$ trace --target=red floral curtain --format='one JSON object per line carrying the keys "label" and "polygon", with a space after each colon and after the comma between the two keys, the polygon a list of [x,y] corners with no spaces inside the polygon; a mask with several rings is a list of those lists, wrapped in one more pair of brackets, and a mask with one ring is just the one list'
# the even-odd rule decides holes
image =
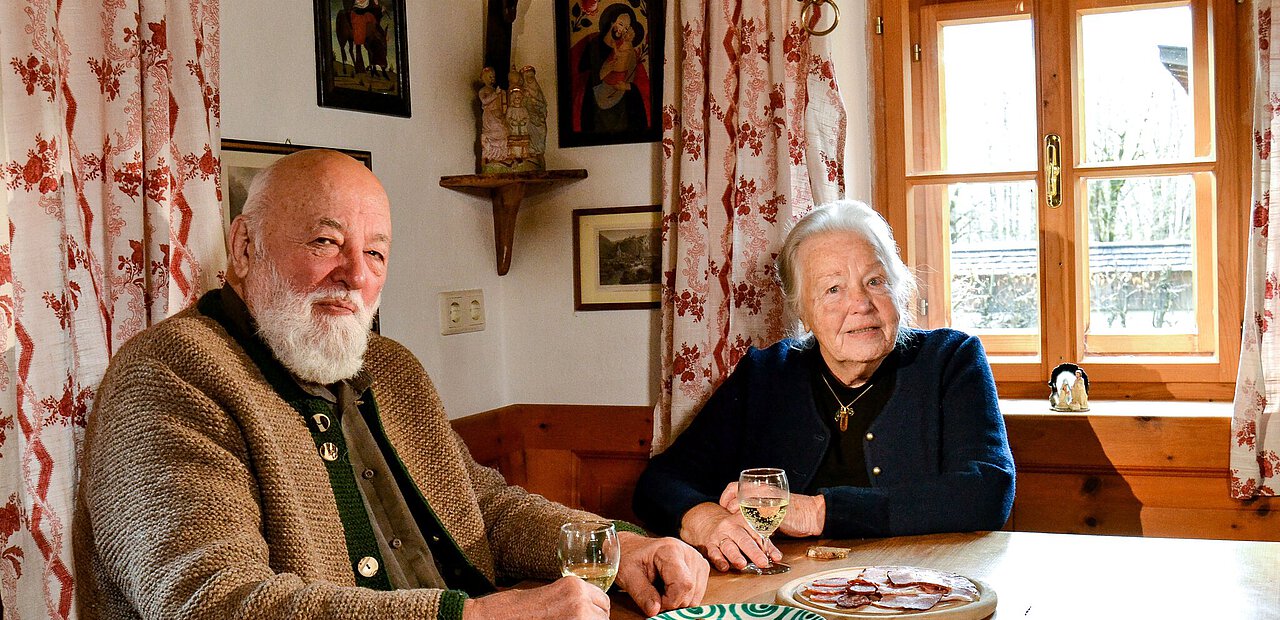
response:
{"label": "red floral curtain", "polygon": [[[845,118],[826,38],[810,36],[800,23],[801,3],[789,0],[668,0],[665,85],[663,184],[664,275],[661,330],[662,384],[655,415],[654,452],[660,452],[684,429],[713,389],[725,378],[750,345],[765,346],[783,336],[783,306],[774,263],[788,225],[815,205],[842,197]],[[820,9],[815,17],[830,20]]]}
{"label": "red floral curtain", "polygon": [[1280,495],[1280,369],[1280,349],[1276,319],[1280,312],[1280,238],[1269,236],[1270,224],[1275,223],[1280,231],[1280,210],[1270,212],[1270,196],[1280,194],[1280,148],[1274,148],[1273,135],[1280,135],[1280,50],[1271,44],[1272,16],[1280,13],[1280,0],[1258,0],[1254,3],[1256,67],[1254,110],[1253,208],[1248,241],[1248,255],[1245,285],[1245,318],[1234,406],[1230,463],[1231,473],[1231,495],[1238,499]]}
{"label": "red floral curtain", "polygon": [[132,335],[190,303],[203,290],[215,284],[226,259],[218,183],[218,0],[66,2],[59,0],[5,0],[0,7],[0,179],[7,234],[0,236],[0,337],[5,338],[0,370],[0,591],[6,620],[73,617],[74,597],[70,531],[83,427],[109,356]]}

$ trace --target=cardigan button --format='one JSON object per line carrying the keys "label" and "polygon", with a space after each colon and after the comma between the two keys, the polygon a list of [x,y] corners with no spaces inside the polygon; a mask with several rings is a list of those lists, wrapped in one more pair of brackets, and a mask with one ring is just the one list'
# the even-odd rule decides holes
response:
{"label": "cardigan button", "polygon": [[869,442],[874,440],[874,434],[870,432],[866,432],[865,439]]}
{"label": "cardigan button", "polygon": [[331,420],[326,414],[318,413],[313,415],[311,419],[317,432],[322,433],[326,432],[331,426]]}
{"label": "cardigan button", "polygon": [[322,459],[329,462],[336,461],[339,455],[337,446],[331,442],[324,442],[319,449],[319,453]]}
{"label": "cardigan button", "polygon": [[366,556],[364,557],[358,562],[357,569],[360,575],[367,578],[372,577],[377,574],[379,567],[379,563],[375,558]]}
{"label": "cardigan button", "polygon": [[872,472],[871,473],[876,476],[877,476],[881,475],[882,471],[880,467],[877,466],[872,468]]}

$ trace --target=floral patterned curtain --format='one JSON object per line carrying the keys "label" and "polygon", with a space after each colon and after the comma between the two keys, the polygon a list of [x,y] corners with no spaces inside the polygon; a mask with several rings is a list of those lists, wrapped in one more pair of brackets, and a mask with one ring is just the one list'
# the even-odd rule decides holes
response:
{"label": "floral patterned curtain", "polygon": [[[791,0],[669,0],[665,76],[663,187],[664,277],[661,316],[662,385],[655,413],[654,453],[661,452],[686,427],[711,392],[725,378],[750,345],[765,346],[783,336],[783,308],[774,262],[788,225],[817,204],[842,197],[845,117],[833,70],[827,38],[811,37],[799,22],[802,4]],[[819,10],[816,17],[829,21],[830,17]]]}
{"label": "floral patterned curtain", "polygon": [[1269,236],[1270,223],[1275,223],[1280,231],[1280,211],[1270,212],[1270,196],[1280,194],[1280,170],[1274,164],[1280,162],[1280,149],[1273,149],[1273,135],[1280,135],[1280,72],[1280,50],[1270,44],[1273,14],[1280,8],[1280,0],[1256,0],[1253,27],[1256,55],[1254,103],[1253,207],[1248,242],[1248,256],[1245,286],[1245,319],[1234,407],[1230,464],[1231,472],[1231,495],[1239,500],[1280,494],[1280,402],[1280,342],[1277,338],[1276,318],[1280,313],[1280,240]]}
{"label": "floral patterned curtain", "polygon": [[218,182],[218,0],[74,2],[55,0],[3,0],[0,6],[0,194],[8,214],[0,241],[0,337],[5,338],[0,370],[0,588],[5,620],[73,617],[74,599],[70,530],[83,426],[108,358],[132,335],[190,303],[203,290],[214,285],[226,260]]}

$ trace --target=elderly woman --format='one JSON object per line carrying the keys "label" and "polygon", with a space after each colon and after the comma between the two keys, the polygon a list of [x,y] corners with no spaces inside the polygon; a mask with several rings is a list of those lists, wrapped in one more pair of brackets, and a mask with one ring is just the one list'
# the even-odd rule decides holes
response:
{"label": "elderly woman", "polygon": [[762,350],[751,348],[670,449],[652,459],[639,481],[634,501],[635,512],[653,529],[677,534],[703,552],[718,570],[743,569],[749,561],[763,566],[782,555],[770,542],[761,550],[759,539],[736,512],[736,480],[741,469],[774,466],[786,470],[793,494],[779,533],[790,536],[879,537],[937,532],[1000,529],[1008,518],[1014,495],[1014,467],[989,365],[979,339],[951,329],[915,330],[908,325],[916,281],[900,258],[886,220],[863,203],[842,201],[815,209],[793,226],[777,260],[787,307],[798,318],[802,335]]}

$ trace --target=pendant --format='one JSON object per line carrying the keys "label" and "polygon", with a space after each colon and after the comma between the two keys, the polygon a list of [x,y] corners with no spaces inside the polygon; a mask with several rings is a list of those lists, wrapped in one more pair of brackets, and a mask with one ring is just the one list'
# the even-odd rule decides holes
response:
{"label": "pendant", "polygon": [[846,406],[841,406],[837,415],[839,430],[842,432],[846,431],[848,427],[848,422],[849,418],[852,414],[851,408]]}

